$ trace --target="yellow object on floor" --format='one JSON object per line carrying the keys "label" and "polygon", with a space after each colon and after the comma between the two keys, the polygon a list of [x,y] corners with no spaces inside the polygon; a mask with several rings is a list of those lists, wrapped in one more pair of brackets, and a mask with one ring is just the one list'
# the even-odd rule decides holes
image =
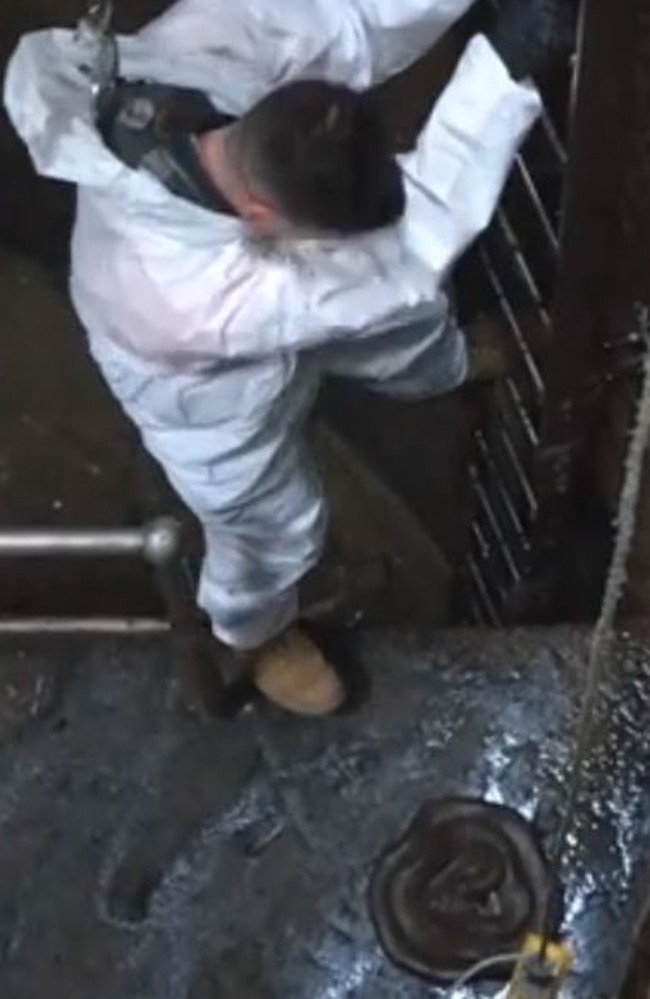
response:
{"label": "yellow object on floor", "polygon": [[566,943],[549,942],[542,953],[542,939],[538,936],[532,935],[527,938],[516,967],[505,999],[557,999],[560,995],[562,987],[571,971],[573,964],[573,954]]}

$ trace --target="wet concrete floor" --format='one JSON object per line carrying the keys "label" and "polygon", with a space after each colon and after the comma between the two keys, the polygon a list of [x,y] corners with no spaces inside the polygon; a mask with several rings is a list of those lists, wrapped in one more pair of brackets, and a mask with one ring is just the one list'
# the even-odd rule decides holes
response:
{"label": "wet concrete floor", "polygon": [[[290,719],[263,705],[232,721],[202,728],[180,714],[167,644],[26,645],[0,649],[0,665],[19,660],[57,681],[21,729],[17,728],[0,755],[0,991],[3,998],[204,999],[405,999],[446,994],[390,966],[377,944],[367,909],[367,880],[382,849],[400,835],[421,804],[431,797],[464,794],[510,805],[530,818],[543,802],[546,828],[552,830],[561,798],[586,644],[584,632],[563,629],[535,633],[430,635],[400,632],[359,631],[356,652],[371,680],[371,696],[347,716],[319,722]],[[650,818],[650,747],[645,736],[650,686],[648,636],[624,641],[611,665],[566,870],[566,931],[577,953],[576,972],[563,994],[566,999],[610,999],[619,991],[644,903]],[[484,986],[460,995],[495,995],[494,987]]]}

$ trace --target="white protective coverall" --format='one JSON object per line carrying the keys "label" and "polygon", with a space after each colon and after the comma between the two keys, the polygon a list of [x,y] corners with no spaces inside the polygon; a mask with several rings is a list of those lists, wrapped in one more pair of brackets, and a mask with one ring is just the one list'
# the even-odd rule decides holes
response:
{"label": "white protective coverall", "polygon": [[[323,370],[352,375],[396,395],[417,397],[449,391],[464,380],[467,364],[464,337],[457,327],[444,289],[454,262],[489,221],[518,146],[539,112],[540,102],[533,85],[515,83],[484,36],[474,37],[411,153],[400,158],[408,189],[405,218],[393,229],[346,239],[304,239],[268,246],[254,242],[238,219],[213,213],[171,194],[154,176],[127,168],[106,149],[94,127],[87,81],[76,68],[72,33],[56,30],[24,36],[9,65],[5,93],[7,108],[40,173],[76,183],[79,192],[72,261],[71,293],[95,357],[113,391],[175,488],[204,525],[207,551],[198,597],[220,638],[239,648],[253,648],[282,630],[296,613],[296,584],[320,556],[326,520],[319,483],[301,445],[300,432]],[[201,89],[223,112],[239,115],[278,84],[297,78],[324,78],[366,89],[418,58],[472,4],[472,0],[182,0],[136,36],[120,39],[122,76]]]}

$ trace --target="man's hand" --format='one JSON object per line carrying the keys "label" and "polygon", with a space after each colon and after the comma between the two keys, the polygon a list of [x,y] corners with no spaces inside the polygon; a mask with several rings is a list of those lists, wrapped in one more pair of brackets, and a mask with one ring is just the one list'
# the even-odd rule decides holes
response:
{"label": "man's hand", "polygon": [[492,44],[514,79],[520,80],[530,76],[537,76],[557,63],[569,59],[575,48],[577,16],[577,0],[506,0],[488,36]]}

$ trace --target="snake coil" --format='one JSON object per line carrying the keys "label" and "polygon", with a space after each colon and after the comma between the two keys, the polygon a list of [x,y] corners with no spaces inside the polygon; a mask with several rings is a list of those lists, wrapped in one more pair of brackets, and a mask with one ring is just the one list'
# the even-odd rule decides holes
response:
{"label": "snake coil", "polygon": [[[401,840],[383,854],[372,877],[370,889],[370,910],[381,944],[392,961],[406,970],[441,983],[451,983],[475,964],[498,953],[518,951],[528,933],[539,928],[552,882],[533,827],[512,809],[479,801],[457,798],[429,803],[420,811]],[[492,968],[485,976],[496,978],[500,973]]]}

